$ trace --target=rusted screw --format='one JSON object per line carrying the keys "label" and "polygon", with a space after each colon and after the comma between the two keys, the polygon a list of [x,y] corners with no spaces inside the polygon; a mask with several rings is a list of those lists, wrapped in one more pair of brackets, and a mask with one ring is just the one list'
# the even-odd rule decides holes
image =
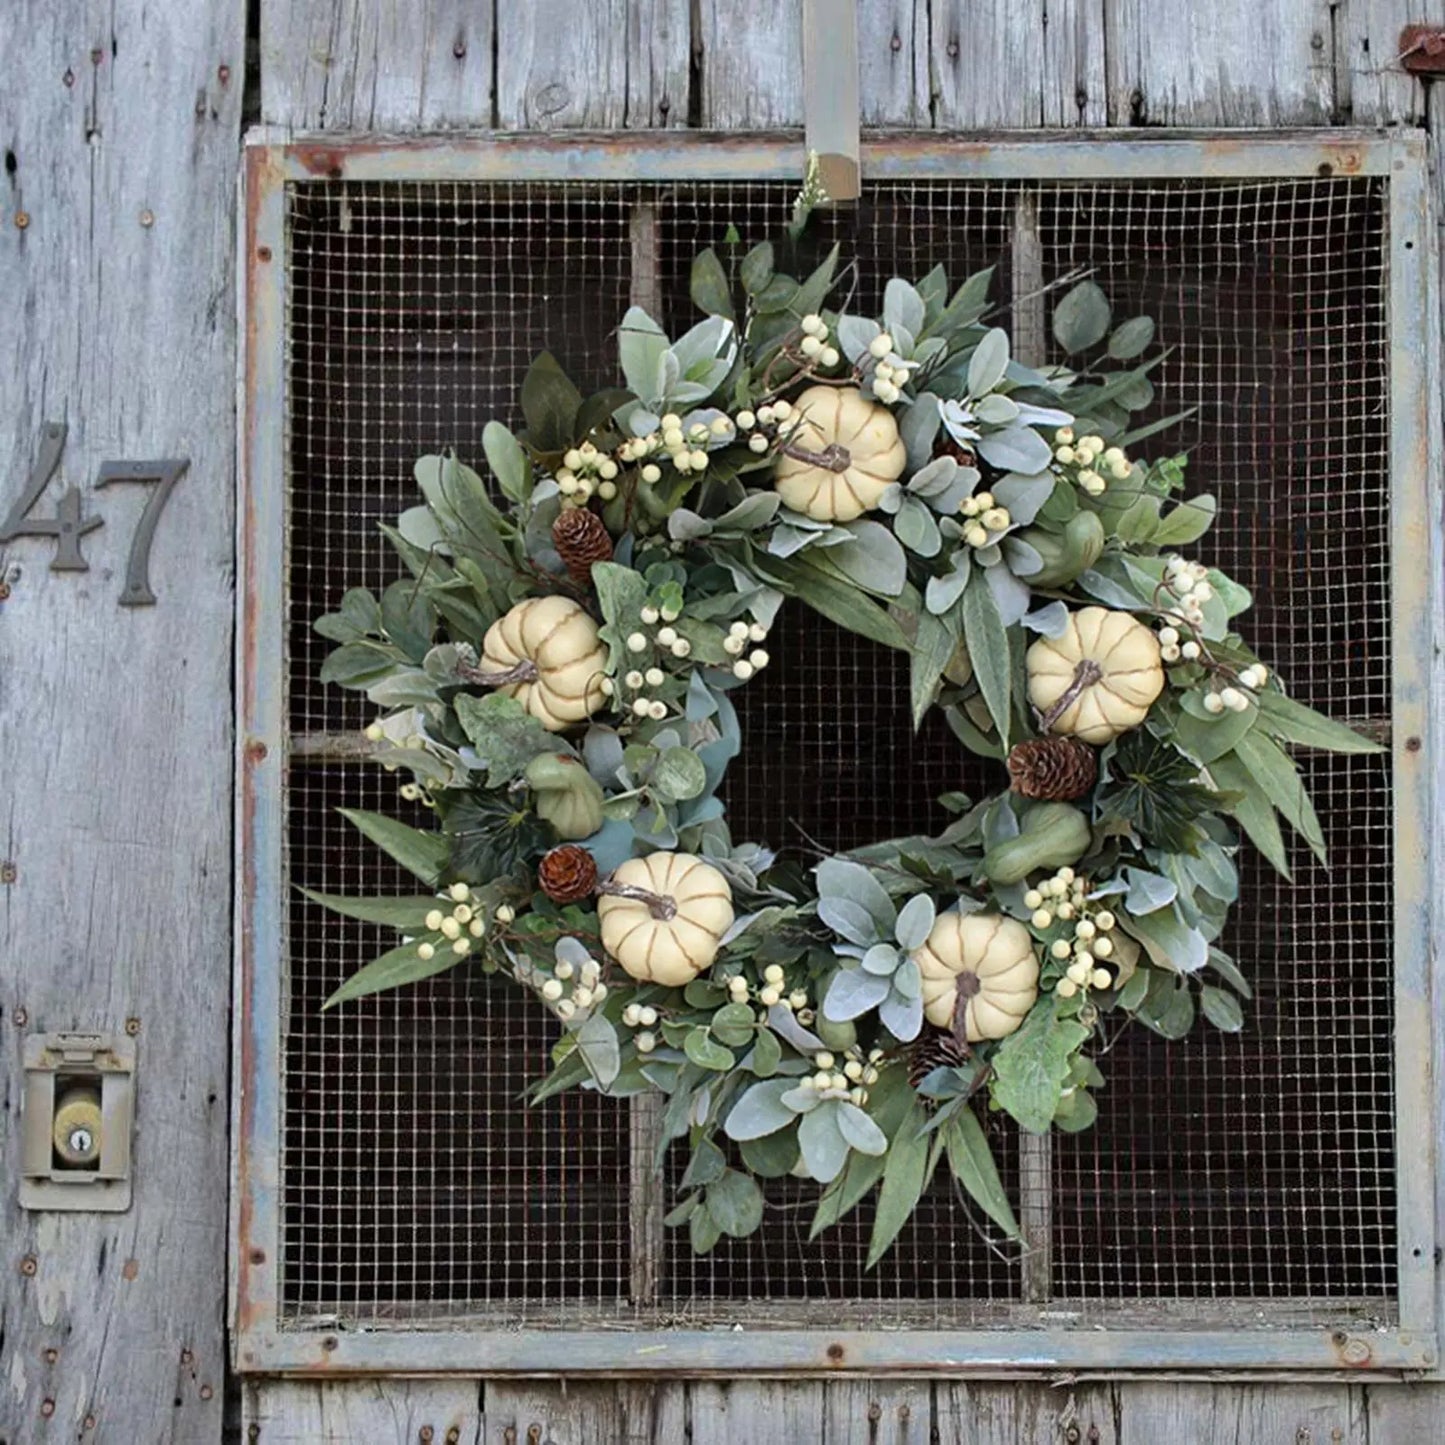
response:
{"label": "rusted screw", "polygon": [[140,1032],[141,1026],[140,1018],[132,1016],[127,1019],[125,1025],[125,1032],[130,1036],[136,1036]]}
{"label": "rusted screw", "polygon": [[422,1445],[429,1445],[434,1438],[434,1428],[428,1424],[421,1427],[419,1431],[418,1438]]}
{"label": "rusted screw", "polygon": [[10,585],[6,582],[0,580],[0,602],[7,601],[11,594],[11,590]]}
{"label": "rusted screw", "polygon": [[452,51],[454,58],[459,60],[464,59],[467,53],[467,44],[465,39],[462,35],[458,35],[453,44]]}
{"label": "rusted screw", "polygon": [[1064,1430],[1064,1438],[1068,1445],[1077,1445],[1081,1438],[1081,1432],[1077,1424],[1070,1423]]}
{"label": "rusted screw", "polygon": [[54,1364],[58,1359],[58,1352],[54,1347],[48,1348],[44,1351],[44,1358],[47,1363]]}
{"label": "rusted screw", "polygon": [[456,1425],[449,1428],[445,1440],[445,1445],[457,1445],[460,1440],[460,1429]]}
{"label": "rusted screw", "polygon": [[269,262],[272,258],[273,253],[270,247],[266,246],[260,246],[257,251],[257,256],[260,261],[265,262]]}
{"label": "rusted screw", "polygon": [[260,1436],[260,1429],[259,1425],[253,1422],[248,1426],[247,1433],[248,1441],[253,1442],[257,1441]]}
{"label": "rusted screw", "polygon": [[13,1015],[14,1021],[17,1026],[24,1027],[28,1022],[28,1012],[25,1008],[21,1007],[14,1010]]}
{"label": "rusted screw", "polygon": [[18,865],[12,860],[6,860],[0,863],[0,884],[10,885],[15,883],[18,878]]}
{"label": "rusted screw", "polygon": [[143,228],[152,228],[155,222],[155,217],[153,211],[146,209],[140,213],[139,221]]}
{"label": "rusted screw", "polygon": [[45,1418],[49,1418],[53,1416],[55,1412],[55,1399],[46,1397],[42,1402],[40,1409],[41,1416]]}
{"label": "rusted screw", "polygon": [[88,1414],[84,1417],[83,1424],[84,1430],[89,1431],[94,1430],[96,1423],[96,1417],[92,1414]]}
{"label": "rusted screw", "polygon": [[882,1406],[876,1401],[872,1401],[869,1405],[867,1413],[867,1417],[870,1422],[876,1422],[880,1420],[882,1415]]}
{"label": "rusted screw", "polygon": [[534,1423],[528,1426],[527,1435],[527,1439],[528,1445],[540,1445],[542,1438],[542,1428],[540,1424]]}
{"label": "rusted screw", "polygon": [[192,1365],[194,1361],[193,1352],[188,1348],[182,1348],[180,1356],[180,1362],[183,1366],[188,1367]]}
{"label": "rusted screw", "polygon": [[30,217],[28,212],[23,211],[19,211],[15,214],[14,223],[17,229],[24,230],[28,228],[30,224]]}
{"label": "rusted screw", "polygon": [[896,53],[902,49],[902,40],[896,29],[892,34],[890,41],[890,49]]}
{"label": "rusted screw", "polygon": [[250,1262],[254,1265],[260,1265],[265,1263],[266,1257],[265,1251],[258,1247],[251,1250],[248,1257]]}
{"label": "rusted screw", "polygon": [[321,1345],[322,1349],[327,1352],[334,1352],[339,1346],[339,1340],[334,1336],[327,1336],[322,1340]]}
{"label": "rusted screw", "polygon": [[1411,736],[1406,739],[1405,744],[1406,751],[1413,753],[1419,752],[1422,746],[1422,740],[1417,736]]}
{"label": "rusted screw", "polygon": [[231,68],[227,65],[223,64],[218,67],[217,75],[219,83],[223,86],[228,85],[231,75]]}
{"label": "rusted screw", "polygon": [[204,1401],[209,1401],[213,1396],[213,1388],[207,1384],[201,1386],[199,1392],[200,1398]]}
{"label": "rusted screw", "polygon": [[23,1276],[32,1277],[37,1273],[38,1265],[35,1256],[31,1255],[26,1255],[22,1260],[20,1264],[20,1271]]}

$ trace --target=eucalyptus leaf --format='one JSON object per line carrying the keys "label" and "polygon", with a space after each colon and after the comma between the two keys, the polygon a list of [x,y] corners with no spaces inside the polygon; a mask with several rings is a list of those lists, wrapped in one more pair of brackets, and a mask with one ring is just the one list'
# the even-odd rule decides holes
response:
{"label": "eucalyptus leaf", "polygon": [[[898,540],[916,555],[927,558],[936,556],[942,549],[942,538],[933,514],[925,503],[912,496],[904,496],[893,526]],[[899,557],[904,556],[900,548]]]}
{"label": "eucalyptus leaf", "polygon": [[823,1017],[833,1022],[845,1022],[858,1017],[879,1005],[890,994],[891,980],[861,970],[841,969],[832,977],[822,1009]]}
{"label": "eucalyptus leaf", "polygon": [[691,1062],[702,1068],[718,1072],[726,1072],[734,1067],[736,1060],[732,1052],[712,1039],[705,1028],[694,1028],[686,1036],[684,1051]]}
{"label": "eucalyptus leaf", "polygon": [[1153,319],[1147,316],[1137,316],[1124,321],[1109,335],[1107,350],[1109,356],[1116,360],[1130,360],[1142,354],[1154,340],[1155,326]]}
{"label": "eucalyptus leaf", "polygon": [[719,1179],[708,1187],[706,1197],[706,1208],[721,1231],[733,1237],[744,1237],[755,1231],[761,1223],[763,1215],[763,1197],[756,1183],[747,1175],[735,1170],[726,1170]]}
{"label": "eucalyptus leaf", "polygon": [[883,525],[869,520],[858,520],[845,525],[852,539],[832,549],[829,560],[852,581],[866,591],[888,597],[896,597],[902,592],[907,576],[907,559],[899,540]]}
{"label": "eucalyptus leaf", "polygon": [[921,1105],[915,1101],[894,1136],[886,1157],[867,1259],[867,1267],[872,1268],[891,1246],[912,1214],[927,1183],[928,1165],[932,1149],[931,1141],[925,1132],[928,1118]]}
{"label": "eucalyptus leaf", "polygon": [[962,604],[963,637],[986,705],[1004,747],[1008,748],[1012,718],[1012,668],[1007,634],[992,592],[988,586],[974,586],[964,592]]}
{"label": "eucalyptus leaf", "polygon": [[1200,1003],[1206,1019],[1223,1032],[1238,1032],[1242,1030],[1244,1021],[1242,1008],[1235,996],[1207,983],[1202,989]]}
{"label": "eucalyptus leaf", "polygon": [[439,948],[430,959],[424,960],[419,956],[415,942],[392,949],[363,966],[326,999],[322,1006],[324,1010],[366,995],[403,986],[443,972],[464,961],[449,948]]}
{"label": "eucalyptus leaf", "polygon": [[897,915],[896,908],[887,892],[868,868],[858,863],[843,858],[826,858],[814,869],[819,897],[850,900],[859,904],[869,913],[877,927],[875,938],[884,936],[892,931]]}
{"label": "eucalyptus leaf", "polygon": [[981,436],[976,444],[979,454],[992,466],[1006,472],[1015,472],[1028,475],[1040,472],[1049,466],[1052,459],[1052,448],[1039,433],[1020,423]]}
{"label": "eucalyptus leaf", "polygon": [[309,899],[325,908],[342,916],[365,922],[380,924],[415,933],[422,932],[427,914],[441,906],[437,897],[431,894],[408,897],[355,897],[318,892],[301,887],[300,892]]}
{"label": "eucalyptus leaf", "polygon": [[367,811],[343,808],[338,810],[349,822],[409,872],[428,885],[436,885],[446,867],[449,854],[448,838],[438,832],[423,832],[387,815]]}
{"label": "eucalyptus leaf", "polygon": [[944,1136],[946,1152],[951,1172],[985,1214],[1001,1227],[1010,1239],[1019,1239],[1021,1233],[981,1124],[972,1109],[964,1106],[948,1123]]}
{"label": "eucalyptus leaf", "polygon": [[932,899],[926,894],[920,893],[909,900],[899,912],[894,934],[901,948],[909,952],[916,950],[926,942],[936,920],[936,910]]}
{"label": "eucalyptus leaf", "polygon": [[1053,334],[1057,342],[1069,353],[1077,353],[1096,345],[1109,331],[1111,311],[1107,298],[1099,286],[1091,281],[1083,281],[1068,291],[1055,308],[1052,323]]}
{"label": "eucalyptus leaf", "polygon": [[849,1152],[850,1146],[839,1125],[836,1100],[826,1102],[803,1117],[798,1128],[798,1139],[803,1162],[812,1178],[821,1183],[827,1183],[834,1179],[842,1169]]}
{"label": "eucalyptus leaf", "polygon": [[992,391],[1004,377],[1010,357],[1009,337],[1002,328],[993,328],[986,332],[971,356],[967,376],[967,390],[970,397],[980,398]]}
{"label": "eucalyptus leaf", "polygon": [[888,1147],[888,1139],[876,1122],[852,1102],[840,1101],[836,1113],[840,1131],[852,1148],[865,1155],[883,1155]]}
{"label": "eucalyptus leaf", "polygon": [[603,1091],[616,1079],[620,1069],[620,1046],[616,1030],[611,1021],[601,1011],[593,1011],[574,1033],[578,1050],[596,1082]]}

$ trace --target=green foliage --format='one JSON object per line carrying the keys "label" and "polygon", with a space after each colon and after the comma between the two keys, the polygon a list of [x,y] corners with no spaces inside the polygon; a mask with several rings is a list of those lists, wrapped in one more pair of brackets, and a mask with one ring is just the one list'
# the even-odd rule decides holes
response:
{"label": "green foliage", "polygon": [[1196,850],[1203,838],[1199,820],[1219,810],[1226,800],[1199,781],[1199,767],[1181,754],[1169,741],[1156,737],[1145,729],[1137,729],[1121,739],[1107,765],[1108,780],[1099,793],[1097,807],[1103,816],[1128,826],[1137,837],[1167,851],[1189,853]]}

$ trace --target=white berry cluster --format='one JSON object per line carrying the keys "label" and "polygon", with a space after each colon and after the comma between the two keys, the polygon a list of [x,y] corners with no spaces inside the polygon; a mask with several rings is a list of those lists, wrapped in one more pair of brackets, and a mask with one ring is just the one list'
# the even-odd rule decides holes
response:
{"label": "white berry cluster", "polygon": [[1161,586],[1169,598],[1171,607],[1193,628],[1198,629],[1204,622],[1202,607],[1213,595],[1213,589],[1208,580],[1208,569],[1198,562],[1191,561],[1177,554],[1170,554],[1165,560],[1164,574]]}
{"label": "white berry cluster", "polygon": [[1158,635],[1161,657],[1164,662],[1195,661],[1202,655],[1202,649],[1200,643],[1192,638],[1181,640],[1181,636],[1177,629],[1170,624],[1159,628]]}
{"label": "white berry cluster", "polygon": [[770,657],[766,650],[755,646],[750,648],[749,644],[760,644],[767,638],[767,629],[761,624],[740,619],[731,623],[728,635],[723,642],[723,647],[729,656],[737,660],[731,665],[734,676],[743,681],[750,679],[755,673],[768,665]]}
{"label": "white berry cluster", "polygon": [[784,438],[801,424],[802,418],[786,399],[778,399],[752,410],[748,409],[740,410],[733,419],[739,433],[749,433],[748,446],[753,453],[760,455],[768,452],[773,444],[773,437]]}
{"label": "white berry cluster", "polygon": [[856,1044],[845,1050],[840,1061],[833,1051],[821,1051],[814,1055],[812,1061],[817,1073],[802,1076],[797,1087],[806,1090],[814,1090],[823,1098],[841,1098],[861,1107],[868,1101],[868,1090],[879,1078],[878,1063],[884,1058],[882,1049],[874,1049],[866,1057]]}
{"label": "white berry cluster", "polygon": [[1269,677],[1267,669],[1260,663],[1245,668],[1236,674],[1240,688],[1229,685],[1207,692],[1203,699],[1203,705],[1206,711],[1215,716],[1222,715],[1225,711],[1242,712],[1247,710],[1254,694],[1263,688]]}
{"label": "white berry cluster", "polygon": [[896,404],[901,398],[903,385],[907,383],[909,371],[918,364],[905,361],[894,353],[894,339],[886,330],[869,342],[868,353],[874,363],[867,384],[878,401],[888,405]]}
{"label": "white berry cluster", "polygon": [[555,479],[563,498],[563,506],[583,506],[595,494],[603,501],[611,501],[617,494],[616,478],[619,472],[618,463],[610,456],[598,450],[592,442],[584,442],[578,447],[568,450],[563,457],[563,464],[556,474]]}
{"label": "white berry cluster", "polygon": [[967,498],[960,505],[960,510],[964,517],[970,519],[964,528],[963,539],[967,545],[977,549],[990,545],[1012,524],[1011,515],[1006,508],[997,505],[991,492],[984,491]]}
{"label": "white berry cluster", "polygon": [[659,1020],[658,1012],[652,1005],[640,1005],[634,1002],[627,1005],[622,1012],[621,1018],[624,1025],[635,1030],[634,1043],[639,1053],[648,1054],[654,1051],[658,1043],[657,1035],[652,1030]]}
{"label": "white berry cluster", "polygon": [[553,967],[552,976],[541,983],[539,991],[543,1000],[551,1005],[557,1016],[565,1022],[573,1020],[579,1012],[585,1011],[601,1003],[608,995],[608,986],[600,980],[600,965],[589,957],[579,967],[566,959],[559,959]]}
{"label": "white berry cluster", "polygon": [[682,417],[675,413],[667,413],[661,419],[661,429],[624,443],[618,454],[625,463],[642,463],[640,475],[643,482],[653,484],[662,480],[662,467],[649,458],[666,456],[676,471],[698,473],[705,471],[709,463],[708,446],[715,441],[720,442],[731,439],[734,425],[725,417],[717,416],[710,423],[698,421],[685,429]]}
{"label": "white berry cluster", "polygon": [[[808,1011],[810,999],[806,988],[785,991],[785,973],[781,966],[775,964],[765,967],[761,986],[755,989],[746,977],[740,974],[730,977],[726,983],[732,1003],[749,1003],[754,997],[764,1010],[780,1005],[801,1016]],[[758,1020],[766,1023],[766,1012]]]}
{"label": "white berry cluster", "polygon": [[1057,430],[1054,437],[1054,459],[1086,494],[1097,497],[1107,490],[1106,474],[1117,481],[1129,476],[1134,467],[1120,447],[1106,445],[1102,437],[1092,434],[1076,438],[1074,430],[1066,426]]}
{"label": "white berry cluster", "polygon": [[641,630],[630,633],[625,640],[626,649],[636,664],[621,677],[622,694],[611,679],[603,679],[603,690],[618,700],[620,705],[638,718],[664,719],[669,711],[668,704],[654,693],[667,681],[667,674],[656,660],[659,653],[664,662],[671,658],[682,662],[692,654],[692,643],[678,632],[674,624],[683,613],[675,607],[659,607],[648,604],[639,613],[643,626],[652,630],[651,635]]}
{"label": "white berry cluster", "polygon": [[459,957],[469,955],[476,941],[486,934],[486,924],[473,905],[471,888],[460,881],[452,885],[441,897],[442,902],[452,905],[449,910],[438,908],[430,909],[425,918],[425,927],[433,937],[419,941],[416,949],[418,957],[424,961],[432,960],[439,948],[449,947]]}
{"label": "white berry cluster", "polygon": [[1049,956],[1059,963],[1067,962],[1064,974],[1055,985],[1055,990],[1062,998],[1071,998],[1082,990],[1112,988],[1113,976],[1098,963],[1113,955],[1114,945],[1109,935],[1116,926],[1115,915],[1106,909],[1094,909],[1087,899],[1088,883],[1068,867],[1062,867],[1049,879],[1024,894],[1024,905],[1032,910],[1031,924],[1040,931],[1052,928],[1057,921],[1070,925],[1065,936],[1057,939],[1049,945]]}
{"label": "white berry cluster", "polygon": [[831,343],[828,325],[822,317],[816,314],[810,314],[802,319],[800,326],[804,334],[798,348],[802,355],[817,366],[826,369],[837,367],[840,359],[839,351]]}

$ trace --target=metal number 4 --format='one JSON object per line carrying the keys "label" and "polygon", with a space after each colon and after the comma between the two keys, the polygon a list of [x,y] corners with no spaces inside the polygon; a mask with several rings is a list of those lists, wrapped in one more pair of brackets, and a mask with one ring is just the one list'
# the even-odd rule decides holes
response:
{"label": "metal number 4", "polygon": [[116,482],[154,482],[159,484],[147,501],[133,537],[128,557],[125,586],[119,600],[122,606],[154,605],[156,597],[149,583],[148,570],[150,550],[159,518],[176,483],[189,467],[189,458],[165,458],[138,462],[108,461],[102,463],[96,481],[97,488]]}
{"label": "metal number 4", "polygon": [[79,549],[82,536],[104,525],[102,518],[82,516],[80,492],[72,485],[62,498],[54,518],[27,520],[26,515],[38,500],[58,467],[68,431],[64,423],[48,423],[43,430],[39,457],[25,490],[0,524],[0,543],[24,536],[53,537],[57,543],[57,551],[50,565],[53,571],[87,571],[89,566]]}

